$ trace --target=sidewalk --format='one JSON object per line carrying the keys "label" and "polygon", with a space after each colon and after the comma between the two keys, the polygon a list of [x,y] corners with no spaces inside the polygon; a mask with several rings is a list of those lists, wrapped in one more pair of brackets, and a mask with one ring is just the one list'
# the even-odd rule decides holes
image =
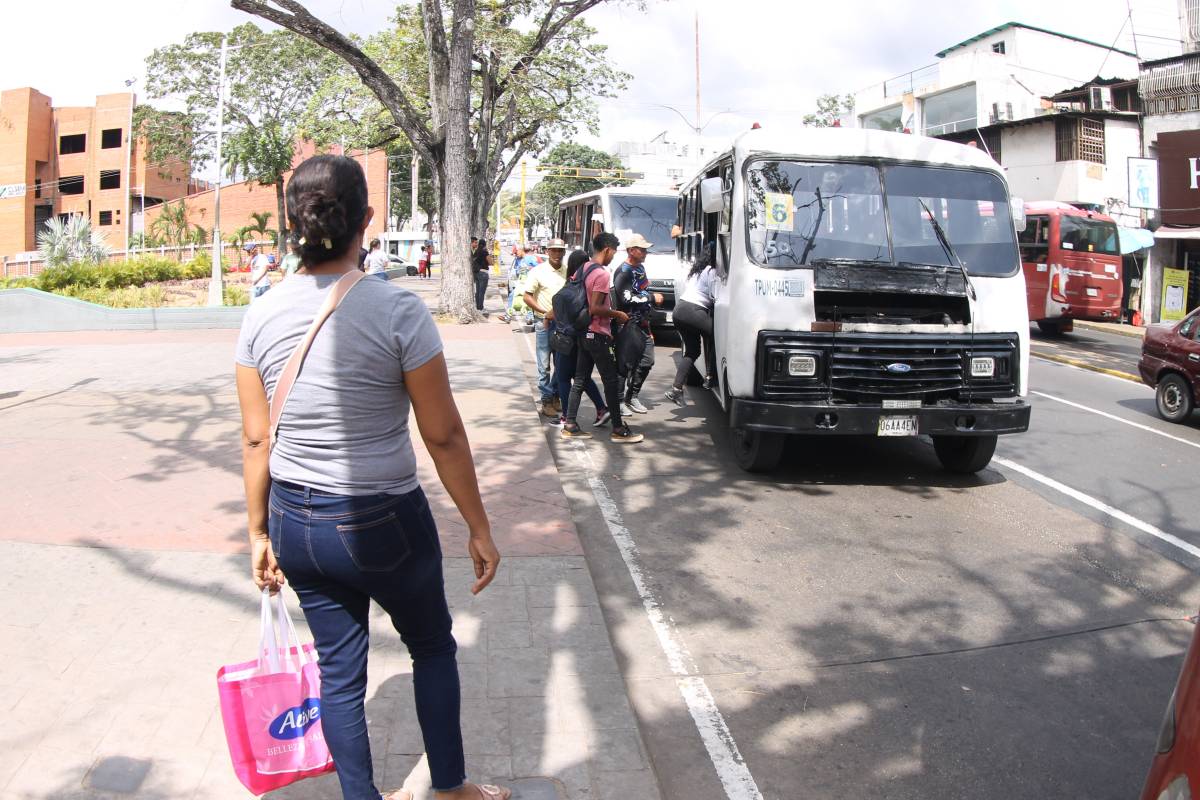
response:
{"label": "sidewalk", "polygon": [[[0,702],[8,721],[0,735],[0,798],[234,798],[248,796],[233,775],[217,709],[215,674],[220,665],[249,658],[257,646],[257,600],[245,562],[238,415],[232,380],[233,331],[0,335],[0,553],[10,573],[0,604],[0,679],[7,688]],[[579,798],[653,800],[659,796],[553,460],[539,429],[517,342],[506,325],[441,326],[458,404],[465,419],[498,546],[505,558],[496,583],[473,599],[465,529],[437,480],[426,452],[418,446],[419,468],[441,531],[463,683],[463,722],[470,778],[509,783],[524,800]],[[412,701],[411,666],[399,638],[375,609],[367,709],[380,789],[410,786],[419,798],[431,796]],[[338,798],[335,777],[324,776],[269,795],[281,798]]]}

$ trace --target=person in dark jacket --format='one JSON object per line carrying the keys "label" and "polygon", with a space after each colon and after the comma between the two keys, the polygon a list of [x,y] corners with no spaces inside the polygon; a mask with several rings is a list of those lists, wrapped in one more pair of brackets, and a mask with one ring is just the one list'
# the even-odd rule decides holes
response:
{"label": "person in dark jacket", "polygon": [[639,234],[634,234],[626,244],[627,258],[615,271],[613,277],[613,293],[614,307],[628,315],[629,320],[616,335],[617,362],[622,402],[622,415],[628,416],[634,413],[645,414],[648,410],[638,396],[647,376],[654,364],[654,343],[650,328],[650,314],[653,306],[662,304],[662,295],[649,292],[649,285],[644,266],[645,259],[652,244]]}
{"label": "person in dark jacket", "polygon": [[473,270],[475,282],[475,303],[477,310],[482,312],[484,308],[484,301],[489,280],[490,267],[495,262],[489,251],[486,239],[472,237],[472,246],[471,265]]}

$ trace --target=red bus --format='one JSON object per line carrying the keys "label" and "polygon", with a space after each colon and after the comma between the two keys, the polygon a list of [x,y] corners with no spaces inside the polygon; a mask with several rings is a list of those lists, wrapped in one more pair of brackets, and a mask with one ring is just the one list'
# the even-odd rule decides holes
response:
{"label": "red bus", "polygon": [[1120,321],[1123,288],[1122,265],[1117,227],[1111,217],[1058,202],[1035,202],[1026,204],[1027,225],[1018,236],[1026,284],[1029,319],[1036,322],[1043,333],[1058,334],[1072,330],[1074,319]]}

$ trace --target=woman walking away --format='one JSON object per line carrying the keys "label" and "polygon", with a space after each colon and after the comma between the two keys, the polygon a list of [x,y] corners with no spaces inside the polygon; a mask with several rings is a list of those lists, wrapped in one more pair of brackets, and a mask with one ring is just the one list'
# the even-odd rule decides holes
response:
{"label": "woman walking away", "polygon": [[376,277],[385,281],[388,280],[387,270],[389,265],[389,261],[387,255],[383,252],[380,239],[374,238],[370,241],[368,254],[364,262],[364,270],[367,275]]}
{"label": "woman walking away", "polygon": [[489,250],[487,241],[481,237],[475,243],[475,247],[471,256],[471,264],[474,272],[475,288],[475,303],[478,311],[483,311],[487,288],[489,280],[490,267],[494,264],[494,259]]}
{"label": "woman walking away", "polygon": [[[253,576],[258,587],[277,592],[287,579],[298,595],[319,655],[323,728],[345,800],[377,800],[365,713],[370,601],[375,600],[390,617],[412,657],[415,701],[436,799],[443,800],[507,800],[511,791],[466,782],[460,719],[460,687],[451,619],[444,591],[441,549],[430,507],[419,484],[408,424],[410,406],[438,473],[466,523],[476,578],[471,590],[477,594],[493,580],[500,560],[480,496],[469,443],[450,389],[440,337],[429,313],[418,296],[387,282],[365,279],[356,269],[363,236],[372,216],[362,167],[347,157],[322,155],[299,165],[287,186],[288,215],[304,268],[258,302],[245,316],[237,348],[237,384],[243,423],[243,456]],[[389,793],[388,800],[412,800],[407,790]]]}
{"label": "woman walking away", "polygon": [[682,403],[683,387],[689,373],[700,354],[702,341],[706,359],[706,386],[710,386],[715,381],[713,351],[713,323],[712,318],[714,272],[707,249],[695,261],[686,278],[684,287],[676,304],[673,317],[674,323],[684,343],[684,351],[671,388],[665,393],[668,399],[676,403]]}

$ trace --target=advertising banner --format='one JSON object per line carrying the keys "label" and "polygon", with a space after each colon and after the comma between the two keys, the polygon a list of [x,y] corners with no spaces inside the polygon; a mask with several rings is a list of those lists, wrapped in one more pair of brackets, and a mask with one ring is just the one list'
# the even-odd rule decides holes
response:
{"label": "advertising banner", "polygon": [[1189,274],[1187,270],[1164,268],[1163,273],[1163,283],[1161,307],[1161,321],[1170,322],[1182,320],[1186,316],[1188,283]]}

